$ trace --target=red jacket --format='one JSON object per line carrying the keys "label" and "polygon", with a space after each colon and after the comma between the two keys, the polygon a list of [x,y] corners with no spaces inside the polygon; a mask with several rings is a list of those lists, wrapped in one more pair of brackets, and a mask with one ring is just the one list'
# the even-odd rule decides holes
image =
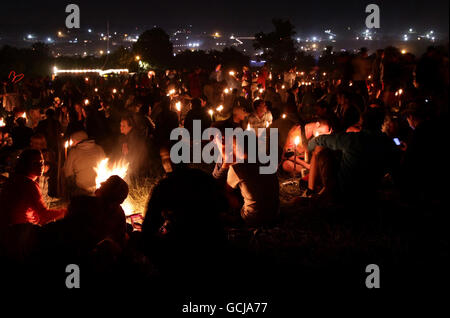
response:
{"label": "red jacket", "polygon": [[0,226],[9,225],[31,223],[37,225],[43,225],[53,220],[63,217],[66,211],[65,209],[48,209],[44,203],[38,183],[25,176],[17,175],[9,180],[3,189],[0,194]]}

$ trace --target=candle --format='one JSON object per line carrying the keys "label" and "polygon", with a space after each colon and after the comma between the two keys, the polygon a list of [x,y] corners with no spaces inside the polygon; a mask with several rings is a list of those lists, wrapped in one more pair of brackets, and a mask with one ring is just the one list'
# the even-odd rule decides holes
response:
{"label": "candle", "polygon": [[213,121],[213,115],[214,111],[211,109],[207,112],[209,113],[211,117],[211,121]]}
{"label": "candle", "polygon": [[178,120],[181,126],[181,102],[177,102],[175,105],[175,107],[178,113]]}
{"label": "candle", "polygon": [[65,144],[64,149],[65,147],[65,158],[67,161],[67,156],[69,144],[69,141],[66,141]]}
{"label": "candle", "polygon": [[296,174],[296,161],[297,151],[297,147],[300,142],[300,136],[296,136],[294,140],[294,146],[295,144],[294,151],[294,163],[293,178],[295,178]]}

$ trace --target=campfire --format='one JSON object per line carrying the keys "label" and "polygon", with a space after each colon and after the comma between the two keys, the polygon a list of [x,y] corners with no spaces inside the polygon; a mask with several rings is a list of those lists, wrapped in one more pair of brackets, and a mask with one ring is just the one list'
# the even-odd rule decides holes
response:
{"label": "campfire", "polygon": [[[106,159],[101,160],[94,169],[97,175],[96,178],[96,189],[100,188],[102,182],[104,182],[111,176],[116,175],[124,179],[126,178],[128,168],[129,164],[124,161],[120,161],[109,166],[109,158],[104,158]],[[130,216],[136,212],[134,207],[131,201],[129,195],[122,205],[122,207],[126,216]]]}

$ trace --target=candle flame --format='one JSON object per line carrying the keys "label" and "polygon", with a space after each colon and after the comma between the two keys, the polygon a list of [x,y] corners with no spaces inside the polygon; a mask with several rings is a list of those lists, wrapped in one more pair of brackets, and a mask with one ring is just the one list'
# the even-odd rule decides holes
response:
{"label": "candle flame", "polygon": [[298,136],[296,136],[294,140],[295,147],[296,145],[297,147],[300,142],[300,137]]}
{"label": "candle flame", "polygon": [[286,114],[282,114],[282,118],[285,119],[286,118]]}
{"label": "candle flame", "polygon": [[218,106],[216,110],[219,112],[223,110],[224,106],[223,108],[223,105],[219,105],[221,106]]}
{"label": "candle flame", "polygon": [[5,127],[6,125],[3,118],[0,118],[0,127]]}
{"label": "candle flame", "polygon": [[180,112],[181,110],[181,102],[177,102],[175,105],[177,111]]}

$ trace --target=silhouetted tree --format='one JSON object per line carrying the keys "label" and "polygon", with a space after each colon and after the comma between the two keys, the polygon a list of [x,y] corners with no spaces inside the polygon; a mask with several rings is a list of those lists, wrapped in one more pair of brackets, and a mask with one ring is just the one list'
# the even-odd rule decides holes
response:
{"label": "silhouetted tree", "polygon": [[289,20],[273,19],[272,22],[275,28],[275,30],[267,34],[262,32],[256,34],[254,43],[253,45],[256,50],[263,50],[263,56],[274,70],[280,71],[291,67],[293,64],[296,52],[295,42],[292,37],[296,34],[294,27]]}
{"label": "silhouetted tree", "polygon": [[141,57],[143,61],[149,63],[152,68],[162,69],[166,68],[171,65],[173,58],[173,46],[170,41],[170,37],[163,29],[159,28],[152,28],[154,29],[148,30],[141,34],[138,40],[133,47],[133,52]]}

